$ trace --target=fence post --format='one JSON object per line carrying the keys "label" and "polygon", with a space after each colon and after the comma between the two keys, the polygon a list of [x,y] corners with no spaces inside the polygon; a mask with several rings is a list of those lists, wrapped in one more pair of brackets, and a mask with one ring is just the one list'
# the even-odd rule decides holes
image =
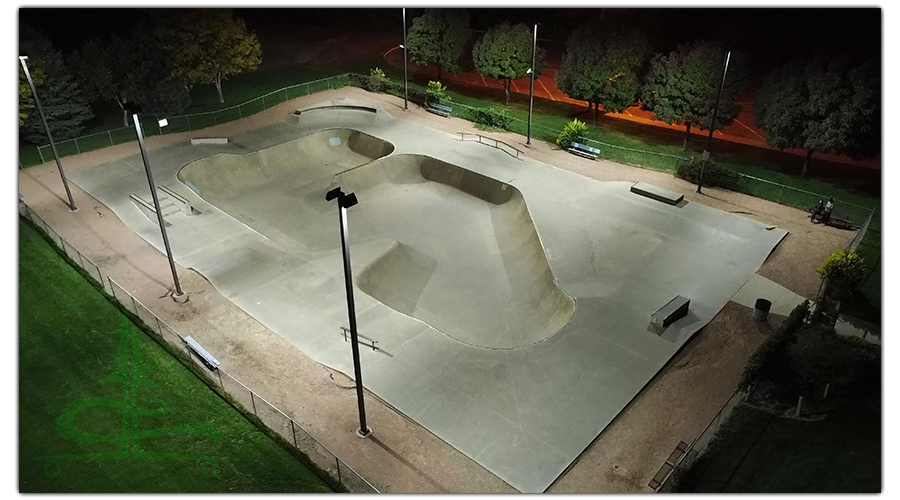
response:
{"label": "fence post", "polygon": [[216,112],[213,112],[214,121],[214,125],[218,125],[217,119]]}
{"label": "fence post", "polygon": [[783,196],[785,188],[784,184],[783,186],[782,184],[778,203],[781,204],[783,200]]}
{"label": "fence post", "polygon": [[186,115],[187,122],[189,131],[193,130],[191,128],[189,116],[191,115]]}
{"label": "fence post", "polygon": [[801,410],[803,400],[803,396],[799,396],[798,403],[796,409],[795,418],[799,418]]}
{"label": "fence post", "polygon": [[292,434],[295,447],[295,448],[299,448],[298,447],[296,436],[294,420],[290,419]]}
{"label": "fence post", "polygon": [[41,159],[41,164],[45,163],[45,162],[41,149],[41,147],[37,147],[38,152]]}
{"label": "fence post", "polygon": [[826,385],[823,396],[823,399],[827,399],[828,392],[830,387],[830,383],[826,383]]}
{"label": "fence post", "polygon": [[305,94],[310,95],[310,88],[309,83],[306,83],[306,87],[307,93]]}
{"label": "fence post", "polygon": [[81,154],[80,148],[77,141],[77,137],[76,139],[75,137],[74,142],[76,146],[76,150],[78,154]]}
{"label": "fence post", "polygon": [[263,110],[267,109],[266,108],[265,100],[265,96],[262,96]]}
{"label": "fence post", "polygon": [[242,117],[241,105],[238,105],[239,117],[239,118],[243,118]]}
{"label": "fence post", "polygon": [[288,100],[287,93],[287,87],[285,87],[284,90],[285,98],[285,102],[289,101]]}
{"label": "fence post", "polygon": [[253,391],[248,389],[248,392],[250,392],[251,400],[252,405],[254,414],[256,416],[258,416],[257,413]]}

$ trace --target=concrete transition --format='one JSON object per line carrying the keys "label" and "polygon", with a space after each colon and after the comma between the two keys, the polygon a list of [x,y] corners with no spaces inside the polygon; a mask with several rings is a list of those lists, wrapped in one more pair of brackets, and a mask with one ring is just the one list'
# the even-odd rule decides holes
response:
{"label": "concrete transition", "polygon": [[[222,294],[317,361],[352,375],[351,353],[339,330],[347,321],[336,205],[324,201],[324,194],[336,185],[360,199],[348,216],[359,333],[377,341],[379,350],[361,350],[366,388],[522,492],[544,492],[686,342],[745,285],[786,232],[695,203],[673,205],[633,194],[627,182],[602,183],[420,126],[394,118],[386,112],[343,99],[300,110],[279,123],[229,138],[228,143],[191,146],[189,141],[149,152],[155,178],[192,204],[199,214],[190,216],[178,210],[166,216],[174,256],[180,264],[202,273]],[[150,199],[139,155],[72,173],[72,180],[115,212],[132,229],[161,250],[159,230],[128,197],[131,193]],[[658,334],[647,330],[650,316],[675,296],[690,297],[690,309]]]}

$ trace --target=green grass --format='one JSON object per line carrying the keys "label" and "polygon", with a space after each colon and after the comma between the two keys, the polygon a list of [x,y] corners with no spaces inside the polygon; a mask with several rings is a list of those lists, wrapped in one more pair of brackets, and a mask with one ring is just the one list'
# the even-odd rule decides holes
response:
{"label": "green grass", "polygon": [[681,492],[768,493],[868,493],[881,491],[881,418],[879,405],[869,402],[840,410],[817,422],[806,422],[781,418],[745,405],[738,406],[704,456],[696,462],[681,484]]}
{"label": "green grass", "polygon": [[[20,219],[19,230],[19,487],[21,492],[325,492],[332,490],[289,452],[267,436],[150,337],[140,331],[81,274],[69,265],[36,229]],[[136,388],[136,406],[159,409],[162,401],[169,409],[161,415],[136,416],[134,423],[138,431],[202,423],[219,430],[219,442],[205,434],[174,433],[140,439],[141,450],[151,452],[222,456],[217,477],[204,476],[202,461],[156,459],[62,460],[58,477],[45,477],[41,456],[110,452],[118,450],[119,442],[80,442],[66,439],[57,432],[57,419],[68,405],[88,397],[123,401],[124,382],[103,381],[116,367],[108,363],[116,357],[121,333],[130,329],[143,346],[133,359],[143,361],[147,376],[155,385]],[[119,435],[123,424],[121,409],[92,405],[74,416],[77,429],[99,435]]]}

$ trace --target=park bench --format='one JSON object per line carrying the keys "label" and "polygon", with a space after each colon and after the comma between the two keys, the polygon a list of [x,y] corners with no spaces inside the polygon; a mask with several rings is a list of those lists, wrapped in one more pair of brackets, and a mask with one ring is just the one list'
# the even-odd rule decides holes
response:
{"label": "park bench", "polygon": [[435,103],[428,103],[426,110],[438,115],[445,117],[449,117],[453,110],[452,108],[447,106]]}
{"label": "park bench", "polygon": [[580,143],[573,142],[567,150],[572,153],[586,158],[596,160],[600,154],[600,150]]}
{"label": "park bench", "polygon": [[197,355],[208,369],[212,370],[216,370],[220,364],[218,360],[214,357],[190,336],[183,339],[184,342],[189,348],[193,352]]}

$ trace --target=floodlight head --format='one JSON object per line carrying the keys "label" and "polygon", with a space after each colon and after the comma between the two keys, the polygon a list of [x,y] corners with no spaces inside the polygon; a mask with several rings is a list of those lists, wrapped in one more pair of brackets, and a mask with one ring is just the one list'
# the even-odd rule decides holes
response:
{"label": "floodlight head", "polygon": [[526,72],[526,74],[532,74],[532,72],[533,72],[531,68],[529,68]]}
{"label": "floodlight head", "polygon": [[357,197],[356,197],[355,193],[350,193],[350,194],[342,196],[339,201],[340,205],[344,208],[350,208],[358,203]]}
{"label": "floodlight head", "polygon": [[130,113],[133,114],[141,113],[142,111],[142,107],[138,104],[134,102],[127,102],[123,104],[123,108]]}
{"label": "floodlight head", "polygon": [[28,59],[28,56],[19,56],[19,58],[22,62],[23,61]]}
{"label": "floodlight head", "polygon": [[330,201],[336,198],[339,198],[339,196],[343,195],[343,194],[340,187],[337,187],[327,192],[325,197],[326,201]]}
{"label": "floodlight head", "polygon": [[400,48],[405,50],[406,48],[404,44],[400,44],[399,47]]}
{"label": "floodlight head", "polygon": [[158,120],[159,127],[165,127],[169,124],[168,123],[167,119],[163,118],[163,119]]}

